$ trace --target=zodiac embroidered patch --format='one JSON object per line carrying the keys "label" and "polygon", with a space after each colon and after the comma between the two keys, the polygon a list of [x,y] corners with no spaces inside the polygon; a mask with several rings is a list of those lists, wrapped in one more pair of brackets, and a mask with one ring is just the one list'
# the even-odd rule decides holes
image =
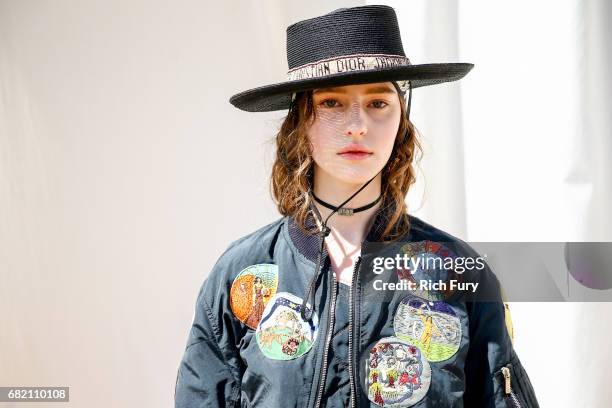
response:
{"label": "zodiac embroidered patch", "polygon": [[[266,357],[277,360],[289,360],[297,358],[308,352],[316,339],[318,331],[318,316],[314,312],[310,322],[304,321],[301,316],[302,299],[292,294],[285,292],[279,292],[270,300],[265,309],[261,320],[257,328],[256,337],[259,348]],[[310,311],[310,305],[306,306]]]}
{"label": "zodiac embroidered patch", "polygon": [[252,329],[256,329],[267,303],[276,292],[278,284],[278,266],[274,264],[257,264],[251,265],[244,269],[237,275],[232,284],[230,291],[230,306],[232,311],[237,318],[247,326]]}
{"label": "zodiac embroidered patch", "polygon": [[452,307],[447,303],[440,301],[428,301],[407,295],[399,305],[394,316],[394,330],[397,337],[417,346],[430,362],[439,362],[449,359],[458,351],[462,336],[461,321]]}
{"label": "zodiac embroidered patch", "polygon": [[402,408],[412,406],[421,400],[428,391],[431,381],[431,368],[427,360],[423,357],[419,348],[396,337],[387,337],[379,340],[369,351],[369,355],[365,362],[366,370],[365,384],[369,400],[380,406],[395,408]]}
{"label": "zodiac embroidered patch", "polygon": [[[406,269],[398,269],[397,272],[399,280],[406,280],[414,282],[418,285],[422,281],[426,281],[430,283],[445,282],[459,278],[457,273],[452,269],[453,261],[456,257],[454,253],[443,245],[437,242],[431,241],[410,242],[400,248],[400,257],[404,254],[408,256],[411,261],[412,268]],[[435,301],[447,299],[453,295],[455,289],[450,285],[445,285],[445,290],[432,290],[418,289],[413,291],[413,294],[426,299]]]}

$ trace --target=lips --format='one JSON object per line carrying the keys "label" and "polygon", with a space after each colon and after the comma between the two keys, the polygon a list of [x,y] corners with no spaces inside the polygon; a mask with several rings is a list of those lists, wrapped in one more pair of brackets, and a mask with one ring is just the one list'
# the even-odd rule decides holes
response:
{"label": "lips", "polygon": [[337,153],[342,157],[353,160],[366,158],[372,155],[374,153],[363,146],[357,145],[349,145]]}
{"label": "lips", "polygon": [[372,153],[362,152],[346,152],[344,153],[339,153],[340,156],[349,159],[353,160],[358,159],[363,159],[368,157],[372,155]]}

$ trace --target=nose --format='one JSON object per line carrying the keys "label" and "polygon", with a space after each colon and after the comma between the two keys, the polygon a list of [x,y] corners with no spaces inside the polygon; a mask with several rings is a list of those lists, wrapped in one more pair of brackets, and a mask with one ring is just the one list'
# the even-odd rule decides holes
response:
{"label": "nose", "polygon": [[348,113],[348,118],[345,134],[350,137],[355,138],[360,138],[365,136],[367,132],[367,128],[365,120],[364,120],[361,108],[359,106],[353,105]]}

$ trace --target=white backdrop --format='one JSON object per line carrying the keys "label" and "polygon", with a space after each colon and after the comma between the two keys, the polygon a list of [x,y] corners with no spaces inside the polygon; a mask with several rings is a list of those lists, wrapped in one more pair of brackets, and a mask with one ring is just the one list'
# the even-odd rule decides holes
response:
{"label": "white backdrop", "polygon": [[[171,406],[176,370],[183,352],[197,292],[206,273],[229,242],[277,218],[267,185],[273,146],[270,142],[283,113],[250,114],[236,110],[227,101],[234,92],[282,79],[285,71],[285,27],[295,21],[363,1],[231,1],[223,2],[138,0],[38,1],[0,0],[0,321],[0,385],[70,385],[72,407]],[[448,61],[474,62],[476,66],[462,82],[414,90],[412,117],[423,136],[426,150],[418,185],[408,198],[412,212],[441,228],[468,240],[610,240],[612,231],[610,148],[611,47],[607,42],[611,9],[605,0],[514,2],[412,0],[395,2],[402,27],[405,50],[413,62]],[[518,352],[529,372],[543,407],[604,406],[611,396],[611,375],[605,365],[612,357],[603,342],[609,336],[610,304],[516,304],[512,305]]]}

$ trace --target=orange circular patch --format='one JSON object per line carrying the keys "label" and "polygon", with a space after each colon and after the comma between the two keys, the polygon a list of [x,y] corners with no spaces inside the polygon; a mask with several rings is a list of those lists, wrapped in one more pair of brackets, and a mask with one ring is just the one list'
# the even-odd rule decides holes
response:
{"label": "orange circular patch", "polygon": [[239,320],[252,329],[256,329],[258,324],[261,319],[265,306],[276,292],[278,284],[278,266],[274,264],[255,264],[244,269],[237,275],[232,284],[230,291],[230,303],[231,309],[234,314]]}

